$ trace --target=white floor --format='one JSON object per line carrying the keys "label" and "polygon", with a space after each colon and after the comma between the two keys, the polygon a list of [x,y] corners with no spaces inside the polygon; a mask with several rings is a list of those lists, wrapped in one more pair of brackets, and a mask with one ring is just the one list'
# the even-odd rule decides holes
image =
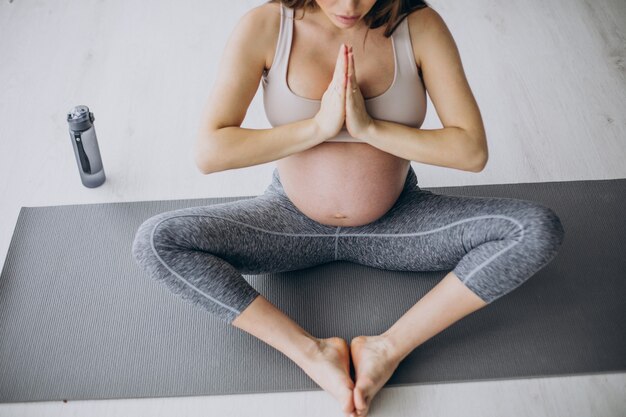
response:
{"label": "white floor", "polygon": [[[274,163],[202,176],[193,165],[193,146],[200,112],[215,77],[218,59],[236,20],[247,10],[263,2],[258,0],[227,2],[197,0],[140,2],[136,0],[89,0],[57,2],[6,0],[0,3],[0,258],[3,264],[21,207],[220,196],[259,195],[269,182]],[[473,173],[414,163],[420,187],[626,178],[626,3],[622,0],[565,0],[513,2],[502,0],[433,1],[429,3],[443,16],[457,42],[469,81],[482,112],[489,140],[490,160],[484,172]],[[398,417],[422,414],[446,416],[626,416],[626,373],[617,373],[514,380],[406,386],[382,389],[369,415]],[[246,395],[0,404],[0,416],[114,416],[157,415],[286,416],[341,416],[334,400],[322,391]],[[67,111],[76,104],[87,104],[93,112],[107,179],[103,186],[90,190],[81,185],[65,120]],[[259,90],[244,121],[244,128],[268,128]],[[431,101],[424,130],[442,127]]]}

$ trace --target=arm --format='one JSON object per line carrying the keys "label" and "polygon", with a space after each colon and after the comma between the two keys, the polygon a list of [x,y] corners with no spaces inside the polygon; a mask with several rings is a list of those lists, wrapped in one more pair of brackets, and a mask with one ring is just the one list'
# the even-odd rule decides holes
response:
{"label": "arm", "polygon": [[300,152],[320,143],[322,138],[313,119],[306,119],[300,121],[267,129],[249,129],[233,126],[220,128],[200,137],[197,146],[196,163],[199,169],[205,174],[221,171],[246,167],[261,164],[283,158],[294,153]]}
{"label": "arm", "polygon": [[248,129],[240,127],[245,117],[249,105],[257,91],[266,63],[267,45],[275,43],[276,29],[279,25],[280,11],[274,4],[264,4],[249,11],[240,19],[227,43],[221,60],[216,82],[203,111],[195,146],[195,162],[198,169],[204,174],[266,163],[302,151],[318,144],[323,140],[313,119],[307,119],[269,129]]}
{"label": "arm", "polygon": [[374,119],[370,125],[368,131],[362,138],[368,143],[384,151],[405,159],[422,163],[467,171],[478,172],[482,170],[486,162],[486,157],[481,148],[473,145],[479,141],[471,137],[469,133],[460,127],[446,127],[442,129],[425,130],[387,121]]}
{"label": "arm", "polygon": [[414,12],[407,16],[414,55],[422,70],[425,85],[444,128],[432,130],[424,130],[387,121],[373,120],[363,139],[375,147],[403,158],[423,163],[475,172],[482,171],[488,159],[488,151],[485,131],[479,109],[466,79],[457,47],[449,30],[439,14],[429,7]]}

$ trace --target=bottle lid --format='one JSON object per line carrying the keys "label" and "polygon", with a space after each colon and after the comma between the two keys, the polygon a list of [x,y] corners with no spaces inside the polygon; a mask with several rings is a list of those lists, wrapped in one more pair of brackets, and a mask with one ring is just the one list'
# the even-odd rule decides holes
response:
{"label": "bottle lid", "polygon": [[86,130],[92,127],[93,122],[95,118],[87,106],[83,105],[77,105],[68,112],[67,116],[67,120],[70,126],[74,130]]}

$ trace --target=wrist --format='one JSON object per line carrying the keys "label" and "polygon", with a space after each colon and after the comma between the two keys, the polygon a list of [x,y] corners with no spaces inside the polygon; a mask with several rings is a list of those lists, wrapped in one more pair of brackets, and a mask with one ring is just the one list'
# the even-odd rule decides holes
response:
{"label": "wrist", "polygon": [[316,116],[309,120],[310,134],[314,141],[320,143],[324,141],[329,138],[328,137],[323,131],[317,121]]}
{"label": "wrist", "polygon": [[364,130],[362,137],[365,140],[369,140],[377,136],[377,132],[378,128],[377,120],[372,118],[367,126]]}

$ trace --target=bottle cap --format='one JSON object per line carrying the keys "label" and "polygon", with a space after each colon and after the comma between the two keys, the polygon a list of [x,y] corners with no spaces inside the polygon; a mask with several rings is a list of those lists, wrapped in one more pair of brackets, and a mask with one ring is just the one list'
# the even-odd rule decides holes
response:
{"label": "bottle cap", "polygon": [[67,120],[72,130],[81,131],[87,130],[92,127],[95,118],[87,106],[83,105],[77,105],[68,112],[67,116]]}

